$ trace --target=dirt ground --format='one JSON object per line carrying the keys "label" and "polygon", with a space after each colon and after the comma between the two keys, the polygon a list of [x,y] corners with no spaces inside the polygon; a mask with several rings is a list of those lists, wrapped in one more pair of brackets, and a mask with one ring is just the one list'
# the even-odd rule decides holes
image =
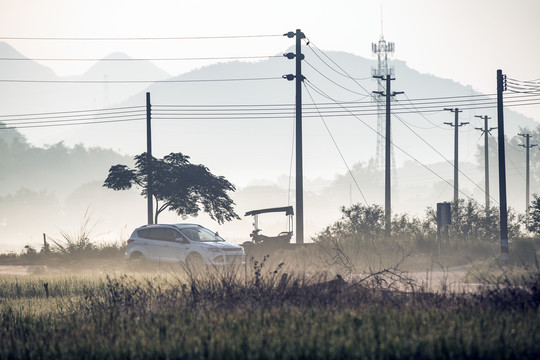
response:
{"label": "dirt ground", "polygon": [[[478,286],[478,284],[467,284],[463,282],[469,266],[467,265],[448,268],[443,270],[439,270],[420,272],[412,272],[407,275],[417,281],[418,284],[422,284],[427,289],[434,291],[446,290],[457,291],[468,291],[472,290]],[[61,273],[65,270],[60,268],[50,267],[42,265],[25,266],[21,265],[0,265],[0,275],[17,275],[21,276],[34,274]]]}
{"label": "dirt ground", "polygon": [[28,275],[36,273],[37,271],[46,272],[47,272],[47,267],[45,266],[32,266],[12,265],[0,265],[0,275]]}
{"label": "dirt ground", "polygon": [[480,284],[469,284],[464,282],[465,277],[470,266],[468,265],[463,265],[448,268],[443,270],[437,270],[421,272],[413,272],[409,273],[409,276],[416,280],[419,284],[423,284],[427,289],[435,291],[443,290],[458,291],[458,292],[465,291],[470,291],[476,289]]}

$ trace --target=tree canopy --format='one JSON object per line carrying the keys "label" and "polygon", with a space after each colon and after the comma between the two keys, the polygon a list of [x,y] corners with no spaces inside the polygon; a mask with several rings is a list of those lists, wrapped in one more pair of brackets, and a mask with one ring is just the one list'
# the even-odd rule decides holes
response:
{"label": "tree canopy", "polygon": [[533,194],[533,200],[530,205],[529,209],[530,215],[529,213],[530,218],[528,220],[528,230],[532,232],[538,236],[540,236],[540,196],[537,194]]}
{"label": "tree canopy", "polygon": [[147,153],[135,156],[135,168],[131,169],[121,164],[111,166],[108,176],[102,186],[115,190],[126,190],[134,186],[141,188],[141,195],[145,197],[150,193],[156,201],[155,222],[156,224],[159,214],[165,210],[173,211],[184,218],[188,216],[197,216],[201,210],[207,213],[211,218],[219,223],[240,218],[233,210],[234,203],[226,192],[236,190],[235,186],[222,176],[217,176],[211,173],[207,167],[190,163],[189,157],[180,153],[172,153],[161,159],[149,157]]}

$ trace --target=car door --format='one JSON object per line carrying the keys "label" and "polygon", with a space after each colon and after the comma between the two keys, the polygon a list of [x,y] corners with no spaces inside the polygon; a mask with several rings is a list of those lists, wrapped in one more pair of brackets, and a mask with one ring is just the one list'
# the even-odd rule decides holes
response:
{"label": "car door", "polygon": [[175,261],[186,261],[186,258],[189,253],[191,246],[192,248],[192,243],[182,234],[178,230],[174,230],[174,238],[172,248],[175,250],[172,252],[174,255]]}
{"label": "car door", "polygon": [[139,238],[136,245],[143,253],[148,259],[155,260],[159,260],[159,249],[156,245],[155,236],[155,230],[157,229],[151,228],[146,228],[144,229],[139,229],[137,232]]}
{"label": "car door", "polygon": [[167,261],[167,256],[168,252],[167,250],[169,245],[165,238],[166,228],[160,227],[154,227],[149,229],[149,234],[148,236],[151,240],[148,245],[148,249],[152,259],[159,261]]}
{"label": "car door", "polygon": [[185,261],[190,245],[189,241],[176,229],[169,228],[166,235],[168,243],[167,254],[163,255],[167,257],[168,261],[175,262],[181,262]]}

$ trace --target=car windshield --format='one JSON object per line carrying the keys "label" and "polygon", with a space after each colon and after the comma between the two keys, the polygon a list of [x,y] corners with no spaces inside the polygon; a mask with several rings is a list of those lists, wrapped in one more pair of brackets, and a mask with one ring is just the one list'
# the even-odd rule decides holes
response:
{"label": "car windshield", "polygon": [[180,230],[188,239],[193,241],[210,242],[216,242],[225,241],[223,239],[209,230],[204,228],[184,228]]}

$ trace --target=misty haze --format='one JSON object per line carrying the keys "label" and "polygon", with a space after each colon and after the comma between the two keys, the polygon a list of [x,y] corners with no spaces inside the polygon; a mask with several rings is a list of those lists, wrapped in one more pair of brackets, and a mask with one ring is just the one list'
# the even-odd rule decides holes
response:
{"label": "misty haze", "polygon": [[[255,208],[294,205],[293,137],[294,131],[294,91],[291,82],[281,79],[240,82],[128,84],[101,83],[4,84],[1,95],[6,99],[5,114],[18,114],[23,107],[28,114],[54,112],[69,98],[70,111],[95,109],[84,121],[101,123],[96,125],[52,126],[68,124],[71,119],[58,123],[62,118],[22,122],[20,128],[0,132],[4,146],[2,186],[4,206],[1,229],[3,250],[17,250],[26,245],[41,242],[42,233],[57,234],[57,229],[76,228],[86,209],[98,223],[95,234],[111,239],[127,236],[122,229],[131,229],[145,220],[145,202],[136,195],[111,193],[101,187],[109,167],[115,164],[132,161],[132,155],[145,151],[145,92],[150,91],[155,119],[152,124],[154,154],[161,155],[179,151],[231,180],[239,189],[232,195],[240,214]],[[377,165],[375,157],[377,140],[375,111],[364,117],[367,126],[352,115],[326,118],[328,130],[304,93],[304,168],[306,200],[306,233],[309,238],[337,219],[340,207],[355,203],[384,204],[384,169]],[[425,209],[439,202],[452,200],[453,158],[453,129],[442,124],[453,119],[452,114],[438,111],[433,114],[400,113],[393,123],[393,142],[408,154],[394,148],[395,165],[392,209],[423,216]],[[469,97],[483,105],[487,100],[468,87],[409,69],[403,61],[389,61],[395,72],[394,89],[405,90],[405,94],[396,96],[393,106],[410,106],[409,99],[445,97],[453,107],[454,96],[462,96],[469,109],[460,114],[461,119],[470,121],[470,125],[460,130],[461,192],[479,201],[483,200],[483,143],[479,132],[473,128],[483,126],[482,121],[474,116],[482,111],[495,118],[495,108],[476,110]],[[251,63],[233,62],[211,65],[178,77],[169,77],[147,61],[128,62],[129,68],[103,59],[85,74],[69,81],[124,78],[126,74],[137,74],[137,79],[162,79],[177,80],[227,78],[257,78],[264,74],[281,75],[292,71],[291,62],[284,58],[274,58]],[[359,96],[343,89],[359,84],[366,89],[377,89],[377,82],[369,76],[377,62],[345,53],[328,52],[326,56],[354,78],[364,79],[354,81],[337,75],[328,82],[319,72],[327,76],[335,75],[315,49],[305,48],[306,59],[305,76],[313,84],[327,83],[328,90],[340,101],[355,101]],[[509,161],[507,167],[510,206],[524,211],[524,151],[517,146],[523,141],[516,134],[521,131],[538,131],[535,121],[511,110],[506,110]],[[16,63],[10,62],[0,70],[4,77],[17,78],[32,76],[63,82],[53,72],[31,61]],[[284,104],[276,118],[266,119],[273,111],[260,110],[254,119],[228,111],[227,106],[239,104],[268,107]],[[245,219],[223,225],[230,238],[239,243],[247,240],[251,224]],[[496,195],[498,178],[496,140],[490,137],[491,192]],[[140,108],[132,117],[107,120],[98,109]],[[531,194],[538,190],[537,152],[532,151]],[[23,58],[4,42],[2,46],[2,58]],[[170,108],[159,109],[161,105],[193,107],[168,115]],[[359,104],[376,109],[368,93]],[[312,91],[315,100],[323,104],[329,100]],[[38,203],[45,208],[54,207],[59,211],[39,210]],[[19,118],[4,116],[7,125]],[[24,225],[28,218],[38,219],[30,226]],[[220,106],[218,113],[205,105]],[[112,54],[109,58],[124,58],[119,54]],[[166,220],[177,221],[172,213]],[[33,205],[24,205],[25,201],[34,201]],[[104,117],[101,122],[92,117]]]}
{"label": "misty haze", "polygon": [[0,6],[0,312],[0,358],[330,359],[369,358],[527,359],[540,357],[540,268],[540,81],[537,67],[540,51],[534,45],[540,32],[538,2],[457,1],[293,2],[282,1],[176,2],[170,0],[84,3],[55,0],[51,2],[4,0]]}

